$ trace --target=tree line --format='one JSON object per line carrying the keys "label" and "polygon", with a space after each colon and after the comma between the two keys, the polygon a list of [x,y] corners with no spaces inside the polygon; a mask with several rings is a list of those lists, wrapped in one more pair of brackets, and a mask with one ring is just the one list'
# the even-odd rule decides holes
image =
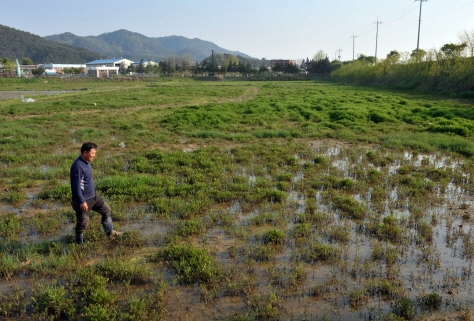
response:
{"label": "tree line", "polygon": [[253,74],[269,72],[275,72],[293,74],[301,73],[314,74],[323,74],[328,75],[333,71],[341,67],[341,63],[337,61],[330,62],[327,56],[321,57],[314,57],[310,61],[308,58],[299,65],[288,63],[276,63],[272,65],[270,60],[246,58],[229,54],[216,53],[208,56],[201,61],[196,62],[192,62],[184,56],[181,57],[171,56],[156,63],[152,63],[142,60],[140,64],[121,68],[120,73],[123,74],[135,73],[150,74],[156,74],[163,73],[169,75],[180,73],[187,75],[208,73],[206,74],[221,74],[232,73]]}

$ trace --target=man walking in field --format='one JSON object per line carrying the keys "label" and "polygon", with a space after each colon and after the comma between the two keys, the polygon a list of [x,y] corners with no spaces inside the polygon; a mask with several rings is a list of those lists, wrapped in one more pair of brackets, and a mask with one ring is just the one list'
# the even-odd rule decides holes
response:
{"label": "man walking in field", "polygon": [[100,213],[102,216],[101,222],[104,230],[108,237],[112,239],[120,236],[124,233],[113,230],[113,225],[111,215],[111,208],[100,196],[96,194],[94,181],[92,174],[92,168],[90,163],[95,157],[98,146],[94,143],[90,142],[85,142],[80,149],[81,154],[73,163],[70,170],[70,179],[72,195],[72,199],[71,204],[76,213],[75,240],[77,244],[83,244],[83,233],[88,224],[91,210]]}

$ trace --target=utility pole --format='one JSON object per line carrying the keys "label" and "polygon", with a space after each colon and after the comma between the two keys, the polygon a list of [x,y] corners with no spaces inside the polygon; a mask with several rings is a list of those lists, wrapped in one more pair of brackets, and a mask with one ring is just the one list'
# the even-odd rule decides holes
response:
{"label": "utility pole", "polygon": [[342,51],[339,47],[339,50],[337,52],[339,53],[338,57],[340,62],[341,58],[341,51]]}
{"label": "utility pole", "polygon": [[420,1],[419,19],[418,33],[417,44],[417,53],[418,55],[419,47],[420,34],[421,20],[422,4],[422,3],[428,1],[426,0],[414,0],[416,1]]}
{"label": "utility pole", "polygon": [[214,74],[214,50],[211,50],[211,73],[213,77]]}
{"label": "utility pole", "polygon": [[354,32],[352,37],[351,35],[351,38],[353,38],[353,63],[354,61],[354,57],[355,49],[354,51],[355,47],[355,38],[358,37],[354,35]]}
{"label": "utility pole", "polygon": [[378,37],[378,30],[379,24],[382,24],[382,21],[379,22],[378,20],[378,16],[377,18],[377,22],[373,22],[377,24],[376,36],[376,40],[375,55],[375,64],[377,61],[377,53]]}

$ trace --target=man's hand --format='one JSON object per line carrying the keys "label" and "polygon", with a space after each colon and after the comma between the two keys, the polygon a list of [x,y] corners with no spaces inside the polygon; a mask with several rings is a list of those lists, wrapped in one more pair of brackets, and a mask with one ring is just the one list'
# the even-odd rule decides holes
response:
{"label": "man's hand", "polygon": [[88,210],[88,206],[86,202],[85,202],[80,205],[80,209],[84,212],[87,212]]}

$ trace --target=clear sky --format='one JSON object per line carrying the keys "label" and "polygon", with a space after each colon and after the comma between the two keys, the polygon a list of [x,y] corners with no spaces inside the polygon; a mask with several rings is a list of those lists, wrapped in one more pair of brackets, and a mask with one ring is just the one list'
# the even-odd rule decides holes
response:
{"label": "clear sky", "polygon": [[[340,60],[350,60],[359,54],[374,55],[377,41],[377,58],[384,58],[392,50],[412,52],[417,46],[420,0],[299,0],[295,1],[273,0],[99,0],[0,0],[0,24],[20,30],[43,36],[70,32],[78,36],[97,35],[124,29],[151,37],[158,37],[175,35],[206,40],[226,49],[239,51],[259,59],[289,59],[312,58],[319,49],[325,51],[331,60],[340,55]],[[438,49],[445,44],[459,42],[458,34],[465,30],[474,32],[474,0],[423,0],[421,14],[420,48],[427,50],[434,48]],[[376,37],[377,25],[379,29]]]}

